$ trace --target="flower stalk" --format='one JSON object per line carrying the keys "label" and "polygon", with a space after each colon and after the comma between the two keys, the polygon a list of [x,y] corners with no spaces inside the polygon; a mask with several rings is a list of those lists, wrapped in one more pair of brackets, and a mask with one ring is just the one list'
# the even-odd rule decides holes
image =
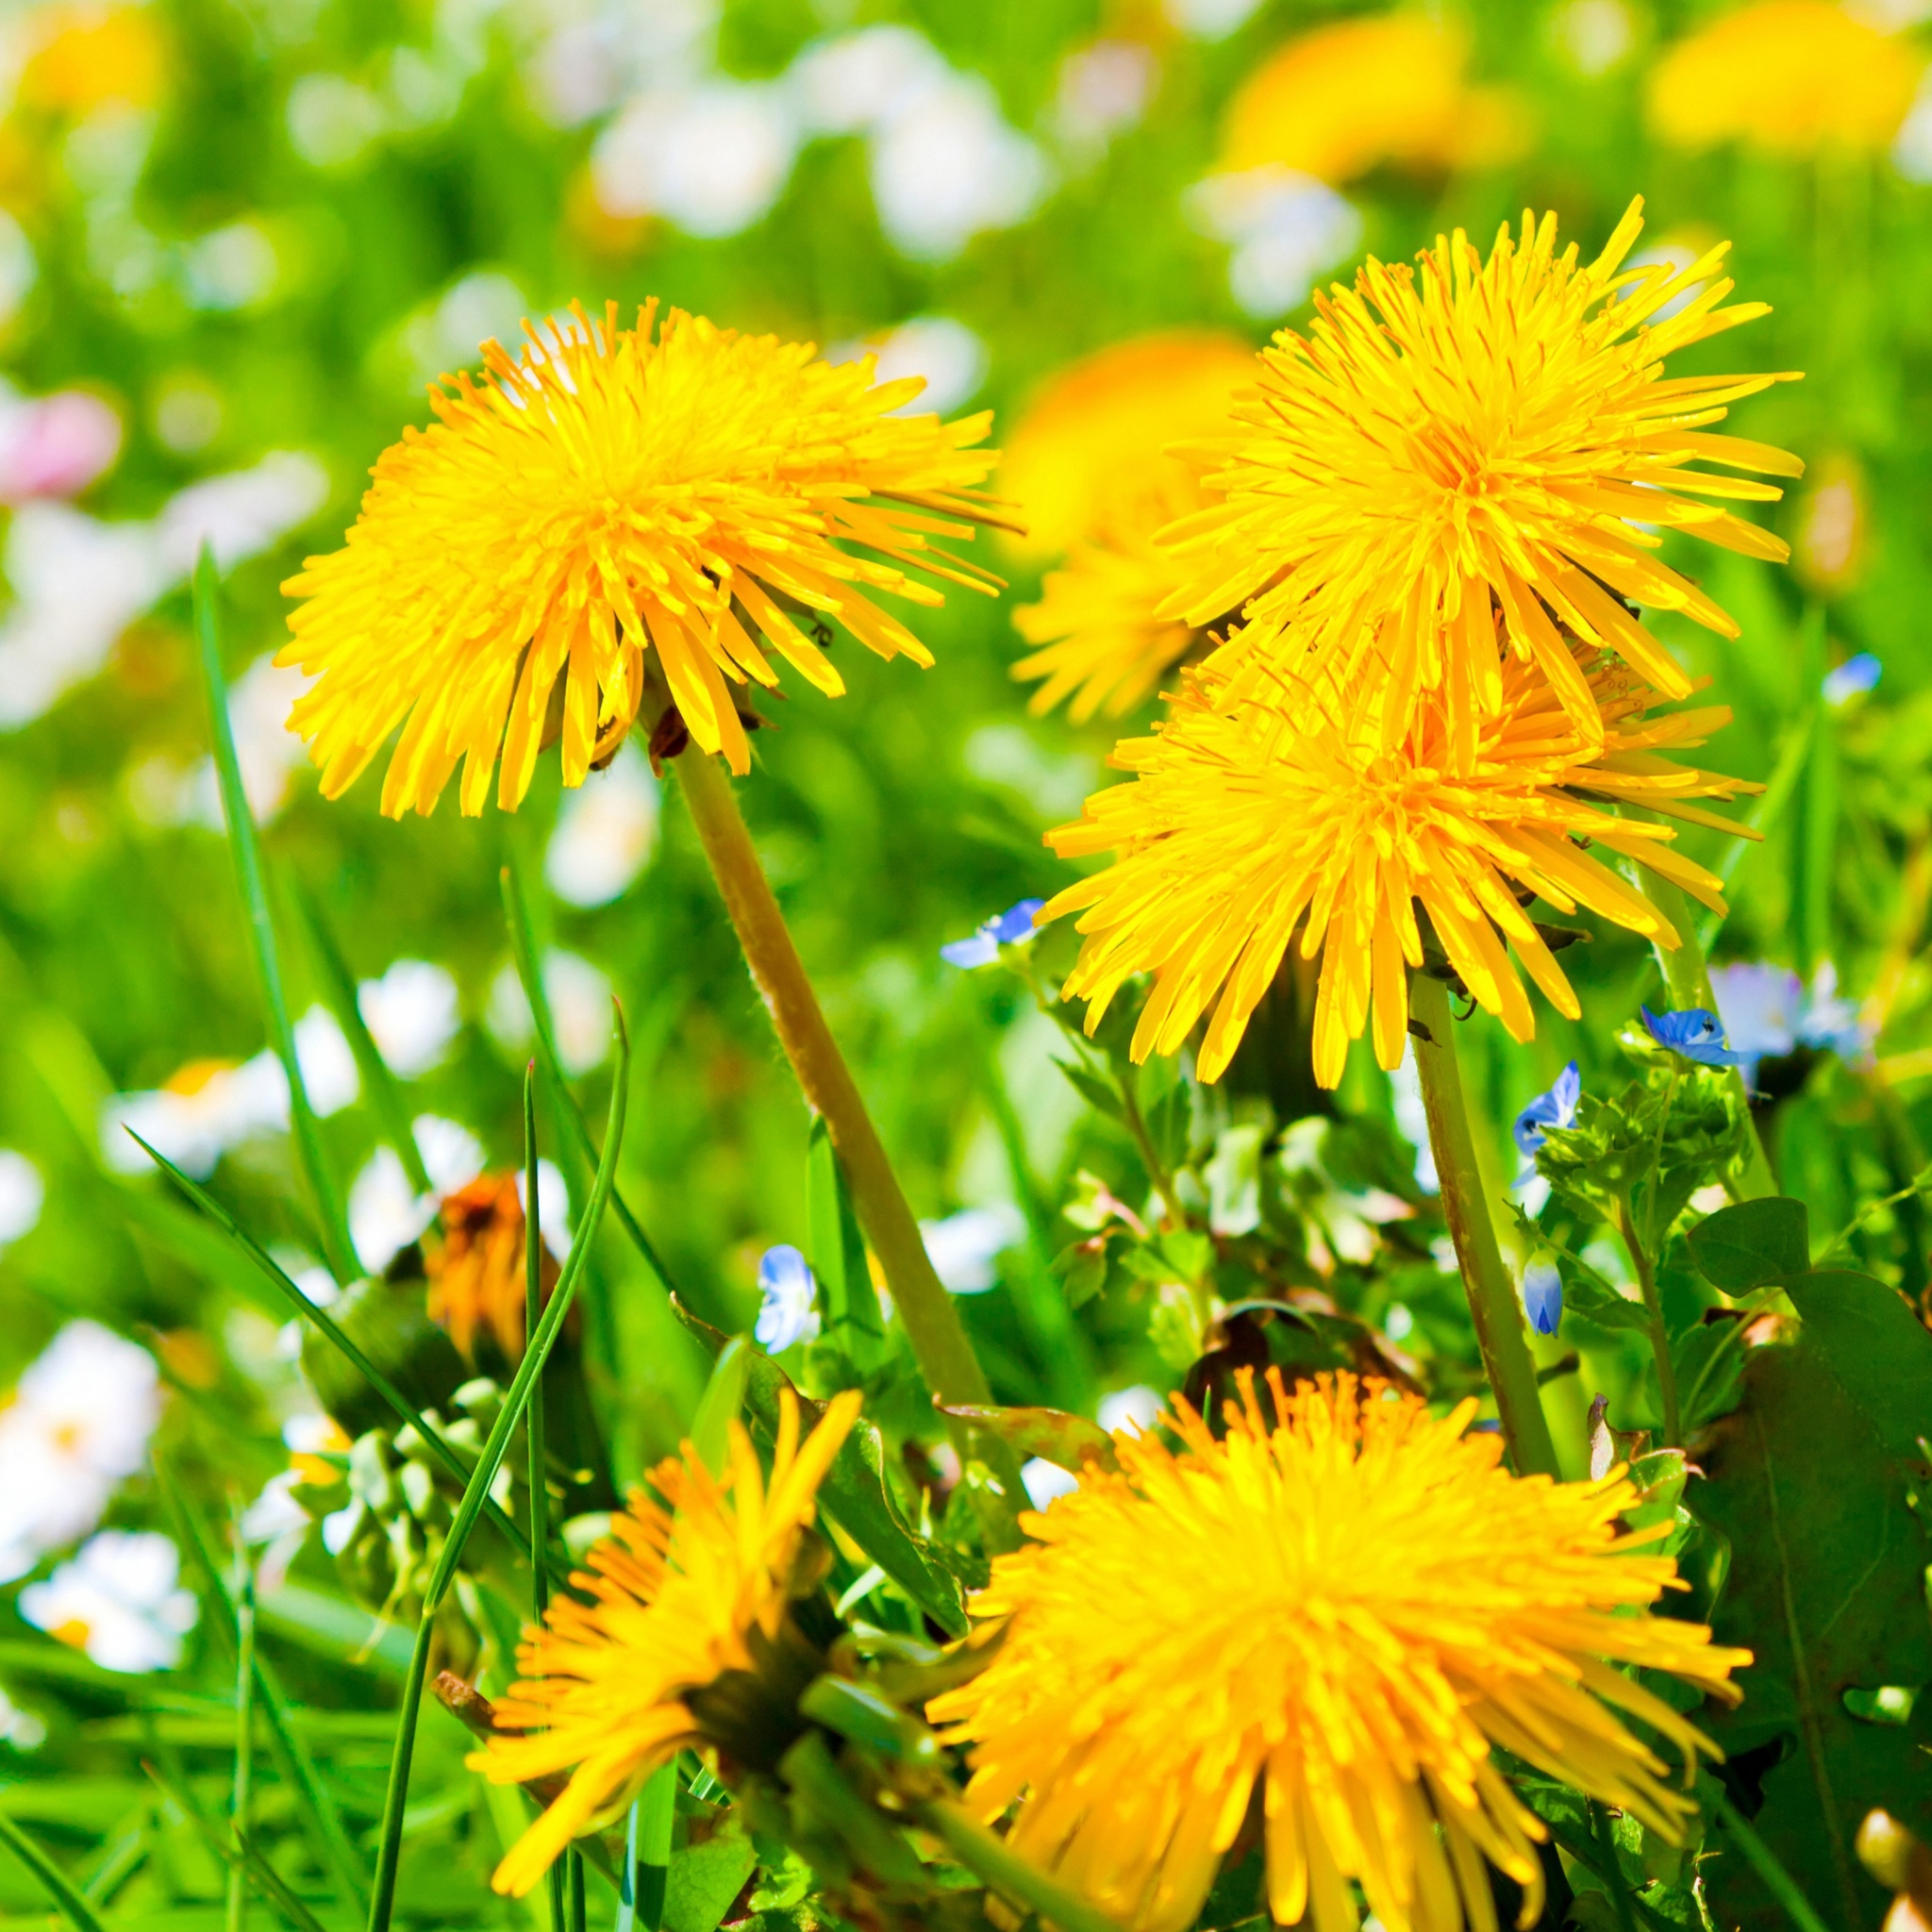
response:
{"label": "flower stalk", "polygon": [[1452,1017],[1444,982],[1420,972],[1410,974],[1410,1012],[1424,1030],[1414,1048],[1445,1215],[1462,1275],[1482,1357],[1493,1391],[1511,1464],[1520,1474],[1541,1474],[1557,1479],[1560,1474],[1515,1288],[1502,1257],[1475,1155],[1475,1146],[1451,1030]]}
{"label": "flower stalk", "polygon": [[[949,1407],[987,1405],[991,1394],[953,1301],[933,1268],[918,1226],[848,1066],[829,1028],[753,845],[727,775],[716,760],[691,747],[674,759],[683,796],[749,967],[808,1104],[823,1117],[847,1179],[861,1229],[879,1261],[922,1372],[938,1401]],[[1000,1445],[976,1439],[971,1452],[991,1461]],[[1017,1468],[995,1470],[1016,1497]],[[951,1421],[948,1426],[963,1436],[964,1425]]]}

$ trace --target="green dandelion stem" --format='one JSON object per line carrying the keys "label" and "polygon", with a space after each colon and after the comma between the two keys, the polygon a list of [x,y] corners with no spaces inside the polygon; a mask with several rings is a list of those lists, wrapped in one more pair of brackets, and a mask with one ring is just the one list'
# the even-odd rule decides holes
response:
{"label": "green dandelion stem", "polygon": [[1410,1010],[1426,1037],[1416,1037],[1414,1048],[1444,1211],[1461,1272],[1482,1357],[1493,1391],[1512,1466],[1520,1474],[1541,1474],[1556,1478],[1560,1474],[1515,1287],[1502,1257],[1479,1168],[1454,1040],[1448,991],[1441,981],[1419,971],[1410,975]]}

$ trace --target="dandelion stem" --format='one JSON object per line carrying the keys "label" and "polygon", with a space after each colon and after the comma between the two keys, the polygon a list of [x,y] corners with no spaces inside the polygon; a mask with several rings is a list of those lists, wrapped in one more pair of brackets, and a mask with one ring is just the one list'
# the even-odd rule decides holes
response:
{"label": "dandelion stem", "polygon": [[1511,1463],[1519,1474],[1559,1474],[1553,1441],[1541,1406],[1535,1366],[1514,1285],[1502,1257],[1476,1159],[1474,1143],[1454,1043],[1448,992],[1441,981],[1418,972],[1410,978],[1410,1008],[1428,1037],[1416,1039],[1414,1048],[1445,1215],[1459,1264],[1483,1360],[1492,1388]]}
{"label": "dandelion stem", "polygon": [[[823,1117],[849,1185],[860,1225],[881,1265],[921,1370],[935,1396],[947,1407],[989,1404],[991,1391],[955,1306],[933,1268],[918,1226],[856,1084],[821,1009],[737,805],[730,780],[719,761],[691,747],[675,759],[683,795],[750,969],[808,1102]],[[958,1441],[959,1450],[994,1464],[1010,1499],[1019,1496],[1017,1468],[991,1439]],[[962,1439],[974,1433],[954,1420],[948,1425]]]}

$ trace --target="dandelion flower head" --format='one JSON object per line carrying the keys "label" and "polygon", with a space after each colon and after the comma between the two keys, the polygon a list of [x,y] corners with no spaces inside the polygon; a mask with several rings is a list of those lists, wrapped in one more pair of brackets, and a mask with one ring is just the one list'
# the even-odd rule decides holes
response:
{"label": "dandelion flower head", "polygon": [[658,328],[654,304],[625,330],[612,303],[598,323],[583,312],[531,331],[521,357],[486,342],[482,383],[459,374],[430,391],[437,422],[385,451],[343,549],[311,560],[283,588],[300,600],[281,658],[316,677],[289,722],[309,743],[326,795],[339,796],[401,726],[382,791],[385,812],[429,811],[462,760],[461,809],[480,813],[500,759],[499,805],[520,804],[544,741],[560,734],[563,782],[574,786],[614,752],[641,705],[649,649],[697,745],[748,770],[748,741],[727,683],[776,684],[768,649],[830,696],[845,685],[810,631],[830,618],[880,656],[933,661],[910,630],[872,600],[881,591],[930,606],[941,593],[912,571],[986,589],[996,580],[935,546],[992,515],[980,485],[992,468],[984,414],[955,423],[891,413],[919,393],[919,377],[874,385],[872,358],[835,367],[807,345],[739,334],[674,309]]}
{"label": "dandelion flower head", "polygon": [[1649,116],[1657,133],[1674,145],[1697,150],[1736,139],[1768,153],[1801,157],[1830,150],[1868,152],[1889,146],[1911,106],[1924,61],[1909,37],[1886,31],[1833,0],[1760,0],[1720,16],[1667,50],[1653,68],[1649,85]]}
{"label": "dandelion flower head", "polygon": [[[442,1199],[438,1213],[438,1231],[425,1240],[424,1257],[428,1284],[426,1309],[429,1319],[446,1330],[459,1354],[474,1363],[481,1337],[489,1335],[508,1363],[520,1362],[524,1352],[527,1297],[525,1220],[515,1173],[486,1174]],[[546,1301],[560,1274],[553,1254],[544,1246],[540,1252],[541,1290]]]}
{"label": "dandelion flower head", "polygon": [[1272,165],[1341,186],[1387,162],[1418,169],[1486,166],[1512,158],[1523,145],[1524,108],[1512,92],[1471,85],[1466,78],[1467,36],[1419,9],[1357,17],[1320,25],[1282,45],[1238,91],[1228,109],[1220,167],[1229,174]]}
{"label": "dandelion flower head", "polygon": [[1541,1911],[1541,1823],[1514,1794],[1493,1755],[1496,1746],[1678,1842],[1693,1803],[1665,1783],[1671,1768],[1617,1714],[1637,1717],[1690,1761],[1716,1751],[1685,1718],[1614,1666],[1658,1669],[1735,1703],[1730,1675],[1751,1654],[1711,1646],[1708,1629],[1645,1612],[1675,1580],[1674,1559],[1641,1552],[1655,1532],[1624,1534],[1617,1519],[1636,1499],[1620,1468],[1600,1481],[1562,1484],[1505,1472],[1498,1437],[1467,1432],[1474,1401],[1438,1420],[1419,1398],[1342,1374],[1289,1392],[1271,1370],[1272,1420],[1249,1377],[1221,1441],[1184,1403],[1175,1403],[1177,1453],[1153,1433],[1117,1436],[1118,1474],[1088,1468],[1077,1490],[1023,1523],[1036,1541],[998,1558],[974,1615],[1006,1621],[1005,1641],[983,1674],[928,1705],[928,1717],[973,1748],[968,1803],[988,1819],[1019,1803],[1009,1843],[1138,1932],[1178,1932],[1193,1920],[1257,1794],[1270,1904],[1276,1923],[1356,1932],[1353,1879],[1388,1932],[1449,1932],[1495,1924],[1485,1857],[1525,1888],[1524,1925]]}
{"label": "dandelion flower head", "polygon": [[1606,811],[1603,800],[1629,801],[1697,824],[1740,829],[1693,802],[1758,789],[1658,755],[1700,743],[1730,717],[1724,707],[1646,716],[1655,696],[1628,669],[1572,642],[1574,675],[1586,690],[1602,739],[1584,735],[1538,665],[1508,658],[1501,667],[1502,704],[1469,744],[1441,692],[1427,695],[1396,744],[1386,749],[1375,663],[1266,684],[1234,703],[1212,675],[1190,679],[1153,736],[1121,742],[1112,760],[1137,775],[1089,799],[1083,818],[1047,835],[1063,857],[1113,853],[1111,865],[1048,902],[1041,921],[1077,911],[1085,942],[1064,991],[1088,1001],[1089,1032],[1130,976],[1157,975],[1132,1041],[1134,1057],[1177,1052],[1197,1021],[1212,1008],[1197,1063],[1201,1079],[1219,1078],[1291,943],[1322,961],[1313,1027],[1314,1070],[1323,1086],[1339,1084],[1349,1045],[1370,1024],[1381,1065],[1399,1065],[1407,1030],[1407,970],[1424,964],[1423,910],[1441,954],[1474,998],[1521,1040],[1533,1037],[1534,1017],[1509,952],[1555,1007],[1572,1019],[1580,1011],[1574,992],[1526,907],[1537,896],[1567,915],[1582,905],[1668,948],[1680,937],[1643,897],[1578,841],[1634,860],[1716,907],[1721,881],[1674,851],[1668,827]]}
{"label": "dandelion flower head", "polygon": [[654,1772],[686,1747],[704,1748],[708,1740],[691,1700],[726,1672],[757,1670],[756,1645],[778,1636],[802,1537],[814,1517],[817,1488],[856,1419],[860,1398],[856,1391],[836,1396],[803,1442],[797,1399],[785,1391],[769,1482],[743,1426],[732,1423],[728,1469],[714,1479],[691,1445],[651,1472],[652,1496],[640,1490],[571,1582],[589,1603],[559,1595],[518,1652],[520,1679],[495,1707],[500,1734],[469,1761],[497,1783],[522,1783],[570,1773],[568,1785],[500,1862],[492,1881],[499,1893],[525,1896],[575,1836],[620,1817]]}
{"label": "dandelion flower head", "polygon": [[1734,283],[1718,274],[1727,243],[1687,264],[1620,270],[1642,226],[1634,202],[1598,258],[1581,267],[1574,245],[1557,253],[1555,216],[1502,231],[1486,261],[1459,230],[1421,254],[1419,273],[1370,259],[1353,286],[1320,294],[1308,335],[1283,330],[1263,356],[1257,396],[1235,410],[1246,429],[1208,480],[1226,500],[1172,526],[1163,539],[1186,568],[1186,581],[1162,614],[1204,624],[1240,607],[1247,620],[1224,648],[1229,663],[1267,658],[1297,669],[1379,654],[1391,692],[1381,710],[1390,743],[1406,729],[1418,691],[1446,688],[1463,729],[1502,704],[1501,658],[1537,661],[1586,733],[1596,729],[1589,693],[1560,630],[1617,654],[1665,696],[1684,696],[1689,676],[1624,603],[1676,611],[1728,636],[1738,627],[1706,593],[1657,558],[1662,531],[1675,528],[1754,558],[1783,560],[1787,545],[1724,506],[1777,498],[1775,486],[1691,467],[1698,462],[1790,476],[1803,466],[1781,449],[1708,431],[1733,403],[1785,378],[1774,375],[1663,377],[1666,357],[1767,312],[1763,304],[1724,306]]}

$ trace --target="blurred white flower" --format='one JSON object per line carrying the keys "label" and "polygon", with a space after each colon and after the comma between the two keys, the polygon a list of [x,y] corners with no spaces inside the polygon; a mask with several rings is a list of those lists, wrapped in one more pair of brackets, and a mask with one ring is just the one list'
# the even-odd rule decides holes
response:
{"label": "blurred white flower", "polygon": [[1026,1225],[1019,1209],[1008,1202],[990,1207],[966,1208],[941,1220],[920,1223],[924,1244],[941,1283],[953,1294],[986,1292],[996,1284],[996,1257],[1021,1240]]}
{"label": "blurred white flower", "polygon": [[321,170],[344,167],[357,159],[386,132],[387,117],[380,99],[369,90],[340,75],[311,72],[297,78],[289,92],[285,118],[291,147],[304,161]]}
{"label": "blurred white flower", "polygon": [[1110,1433],[1125,1429],[1142,1432],[1152,1428],[1164,1406],[1164,1400],[1158,1391],[1146,1385],[1133,1385],[1102,1396],[1097,1408],[1097,1419],[1101,1427]]}
{"label": "blurred white flower", "polygon": [[1029,214],[1047,192],[1050,172],[1039,146],[1006,123],[991,86],[980,75],[951,74],[943,83],[919,97],[913,109],[898,113],[872,134],[871,176],[879,220],[888,239],[905,254],[920,259],[943,260],[958,253],[976,232],[1011,225]]}
{"label": "blurred white flower", "polygon": [[1893,141],[1891,158],[1895,169],[1906,179],[1916,182],[1932,181],[1932,67],[1928,69],[1921,81],[1913,102]]}
{"label": "blurred white flower", "polygon": [[984,342],[968,325],[943,314],[913,317],[879,338],[836,344],[826,352],[826,359],[834,364],[854,360],[869,353],[876,356],[875,380],[879,385],[916,375],[924,380],[924,391],[892,412],[901,415],[953,412],[977,392],[985,378],[989,359]]}
{"label": "blurred white flower", "polygon": [[1554,45],[1574,71],[1588,79],[1607,74],[1624,61],[1636,43],[1636,24],[1624,0],[1569,0],[1551,15],[1549,29]]}
{"label": "blurred white flower", "polygon": [[1077,152],[1095,153],[1117,134],[1141,121],[1159,82],[1159,63],[1152,48],[1138,40],[1102,38],[1074,51],[1061,63],[1056,92],[1052,124],[1060,140]]}
{"label": "blurred white flower", "polygon": [[94,1663],[117,1672],[144,1673],[172,1668],[179,1662],[185,1637],[198,1622],[198,1604],[191,1592],[178,1587],[179,1555],[174,1543],[160,1533],[108,1530],[92,1537],[73,1560],[60,1565],[49,1579],[22,1590],[18,1607],[26,1621],[86,1654]]}
{"label": "blurred white flower", "polygon": [[[592,1070],[607,1058],[611,1047],[611,984],[607,974],[581,956],[555,948],[545,956],[542,969],[545,998],[550,1008],[558,1058],[566,1074],[575,1076]],[[513,962],[502,967],[491,985],[485,1012],[485,1025],[501,1048],[514,1056],[526,1052],[534,1038],[534,1020]]]}
{"label": "blurred white flower", "polygon": [[531,0],[522,12],[541,22],[542,39],[525,68],[536,107],[552,124],[569,127],[607,111],[641,87],[693,80],[709,68],[720,8],[717,0],[652,0],[645,6],[631,0]]}
{"label": "blurred white flower", "polygon": [[476,367],[480,343],[491,338],[510,343],[513,351],[521,340],[521,323],[532,307],[523,288],[508,275],[494,270],[477,270],[458,278],[435,302],[416,311],[401,329],[398,341],[413,387],[428,383],[447,372]]}
{"label": "blurred white flower", "polygon": [[944,58],[926,37],[909,25],[876,25],[811,43],[796,58],[789,75],[803,124],[811,133],[824,135],[868,133],[898,117],[948,81],[952,71]]}
{"label": "blurred white flower", "polygon": [[0,1148],[0,1251],[30,1233],[39,1223],[44,1200],[44,1184],[38,1166],[26,1156],[15,1150]]}
{"label": "blurred white flower", "polygon": [[245,1542],[252,1545],[275,1541],[286,1536],[306,1532],[310,1520],[308,1513],[290,1492],[305,1479],[300,1473],[291,1468],[270,1477],[257,1497],[241,1515],[240,1529]]}
{"label": "blurred white flower", "polygon": [[412,1122],[412,1134],[431,1184],[430,1191],[417,1196],[398,1155],[387,1145],[378,1148],[353,1180],[346,1206],[350,1235],[361,1265],[373,1275],[380,1274],[403,1248],[419,1238],[434,1218],[442,1197],[467,1185],[484,1172],[484,1150],[475,1136],[458,1123],[425,1114]]}
{"label": "blurred white flower", "polygon": [[141,1467],[160,1415],[161,1396],[158,1369],[148,1352],[91,1320],[69,1322],[22,1376],[11,1401],[0,1413],[0,1582],[26,1574],[47,1552],[84,1535],[97,1523],[116,1484]]}
{"label": "blurred white flower", "polygon": [[[287,803],[293,777],[309,765],[306,745],[286,724],[291,707],[312,681],[296,667],[277,667],[271,652],[258,658],[229,688],[228,708],[244,791],[258,824],[271,824]],[[133,768],[127,779],[130,803],[142,821],[154,825],[199,824],[219,834],[227,826],[213,757],[204,757],[185,769],[164,757],[155,757]]]}
{"label": "blurred white flower", "polygon": [[1426,1114],[1412,1040],[1406,1042],[1401,1067],[1389,1075],[1394,1124],[1415,1150],[1415,1179],[1426,1193],[1440,1192],[1440,1182],[1428,1132]]}
{"label": "blurred white flower", "polygon": [[755,1340],[768,1354],[776,1355],[800,1342],[815,1340],[821,1332],[821,1318],[816,1307],[816,1280],[801,1251],[791,1244],[778,1244],[767,1249],[760,1260],[758,1278],[761,1300],[755,1328]]}
{"label": "blurred white flower", "polygon": [[[152,1162],[126,1130],[130,1128],[192,1177],[206,1178],[225,1154],[251,1138],[288,1130],[290,1120],[289,1084],[279,1058],[271,1048],[246,1061],[199,1060],[181,1068],[162,1089],[116,1094],[102,1110],[101,1141],[104,1159],[114,1172],[138,1174],[151,1171]],[[294,1023],[296,1054],[310,1104],[318,1117],[326,1118],[355,1102],[360,1089],[352,1051],[332,1013],[318,1004]]]}
{"label": "blurred white flower", "polygon": [[380,978],[361,981],[356,1000],[362,1019],[386,1065],[401,1078],[415,1079],[442,1061],[461,1026],[457,981],[445,968],[427,961],[405,958],[396,960]]}
{"label": "blurred white flower", "polygon": [[1191,219],[1202,231],[1234,246],[1229,265],[1230,288],[1237,301],[1249,314],[1270,320],[1305,302],[1317,276],[1355,253],[1361,238],[1361,220],[1354,208],[1329,186],[1312,176],[1271,163],[1262,167],[1207,177],[1187,192],[1183,204]]}
{"label": "blurred white flower", "polygon": [[252,308],[269,298],[280,277],[280,261],[272,238],[258,222],[244,219],[208,232],[187,246],[183,261],[187,293],[195,308],[218,313]]}
{"label": "blurred white flower", "polygon": [[1164,11],[1174,25],[1197,38],[1210,41],[1224,38],[1244,24],[1257,8],[1261,0],[1164,0]]}
{"label": "blurred white flower", "polygon": [[25,230],[12,214],[0,208],[0,326],[11,321],[32,291],[38,275],[38,265],[31,243]]}
{"label": "blurred white flower", "polygon": [[121,451],[123,433],[120,416],[105,400],[84,391],[63,391],[41,397],[25,397],[0,379],[0,502],[14,506],[34,497],[67,497],[78,492],[111,467]]}
{"label": "blurred white flower", "polygon": [[580,788],[566,793],[545,857],[545,879],[554,893],[568,904],[587,908],[610,903],[625,892],[648,861],[658,841],[660,790],[643,753],[628,739],[605,772],[591,774]]}
{"label": "blurred white flower", "polygon": [[613,216],[661,215],[695,237],[723,237],[738,233],[766,214],[789,179],[799,140],[789,92],[777,83],[747,83],[716,76],[694,88],[647,92],[632,98],[594,144],[591,174],[600,206]]}
{"label": "blurred white flower", "polygon": [[1033,1457],[1022,1465],[1021,1477],[1031,1506],[1035,1510],[1043,1511],[1057,1499],[1078,1489],[1078,1477],[1058,1465],[1041,1457]]}
{"label": "blurred white flower", "polygon": [[211,542],[222,569],[264,549],[312,515],[327,495],[326,474],[311,457],[277,451],[248,471],[215,476],[178,492],[153,522],[103,523],[59,502],[26,501],[14,515],[6,542],[5,568],[15,600],[0,624],[0,729],[18,728],[43,714],[68,688],[98,673],[123,629],[192,570],[204,539]]}
{"label": "blurred white flower", "polygon": [[[538,1194],[541,1236],[559,1263],[567,1259],[573,1240],[570,1219],[570,1197],[567,1184],[559,1169],[548,1159],[540,1158],[538,1164]],[[520,1168],[515,1174],[516,1192],[520,1207],[527,1213],[527,1187],[525,1174]]]}
{"label": "blurred white flower", "polygon": [[23,1752],[35,1751],[45,1741],[48,1727],[41,1718],[17,1707],[4,1691],[0,1691],[0,1739],[16,1750]]}

